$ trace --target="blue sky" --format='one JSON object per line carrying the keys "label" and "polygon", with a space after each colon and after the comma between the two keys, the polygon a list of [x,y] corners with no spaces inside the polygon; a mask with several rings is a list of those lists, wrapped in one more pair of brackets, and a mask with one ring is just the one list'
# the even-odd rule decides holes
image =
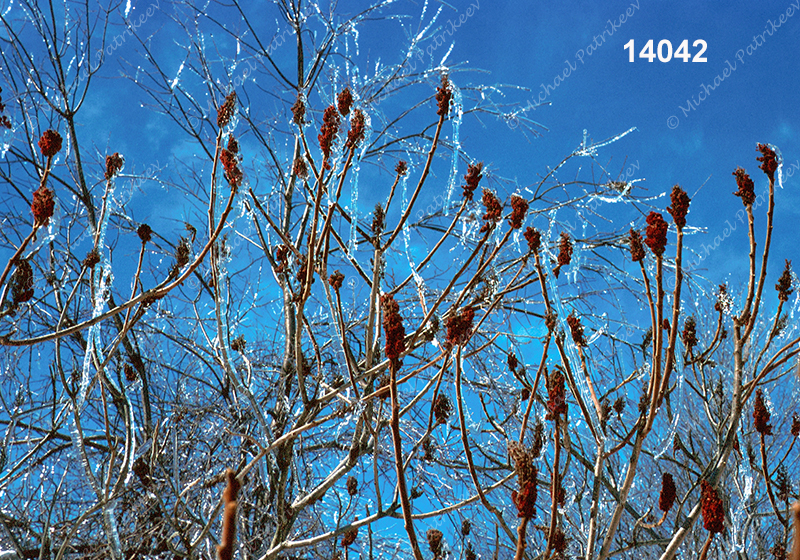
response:
{"label": "blue sky", "polygon": [[[743,165],[763,192],[767,181],[756,165],[756,142],[774,143],[783,154],[785,188],[777,194],[775,244],[776,258],[771,261],[770,277],[779,275],[783,259],[796,253],[792,226],[800,217],[800,157],[798,96],[800,77],[800,1],[715,3],[634,1],[590,2],[499,2],[458,0],[447,3],[400,0],[383,11],[383,15],[406,14],[407,18],[364,24],[359,35],[359,54],[365,74],[374,62],[397,63],[408,50],[409,36],[419,30],[418,19],[429,22],[441,5],[441,10],[427,37],[419,45],[428,68],[436,67],[449,50],[445,65],[481,70],[477,72],[452,72],[453,80],[462,88],[479,83],[518,86],[492,98],[505,104],[503,110],[542,124],[538,138],[500,119],[467,117],[461,129],[461,147],[469,159],[485,161],[489,182],[511,192],[535,183],[540,176],[579,146],[586,129],[588,141],[598,142],[634,127],[638,130],[599,152],[598,160],[610,171],[630,170],[642,196],[666,193],[678,182],[693,198],[688,224],[706,228],[687,242],[696,250],[713,243],[735,219],[742,203],[731,194],[735,187],[732,170]],[[106,152],[120,151],[128,156],[128,172],[142,172],[171,165],[170,157],[196,151],[160,114],[140,105],[141,91],[119,75],[121,69],[132,70],[143,50],[132,40],[127,40],[106,59],[101,79],[81,116],[84,123],[82,143],[96,145],[98,162]],[[183,37],[172,35],[168,19],[158,12],[140,27],[167,72],[178,72]],[[744,228],[738,228],[701,265],[720,280],[741,265],[746,239]],[[637,56],[649,39],[670,41],[675,52],[685,38],[691,55],[697,54],[696,40],[706,41],[705,62],[648,61]],[[192,210],[170,208],[171,215],[152,203],[153,191],[145,187],[135,207],[139,219],[185,220]],[[268,37],[280,34],[286,26],[272,5],[254,23]],[[236,49],[231,37],[213,29],[207,36],[222,57]],[[132,2],[131,21],[159,2]],[[338,10],[355,12],[366,2],[339,2]],[[200,91],[186,70],[180,76],[180,85]],[[374,203],[368,192],[359,203],[361,212],[368,213]],[[275,83],[258,75],[245,89]],[[276,59],[293,56],[293,48],[276,50]],[[439,191],[434,187],[422,194],[426,205]],[[634,40],[634,63],[623,45]],[[665,197],[652,203],[663,211],[668,203]],[[109,37],[125,29],[114,22]],[[447,35],[446,44],[436,44],[435,35]],[[757,227],[764,221],[757,209]],[[434,176],[439,185],[447,176]],[[547,104],[532,109],[539,99]]]}
{"label": "blue sky", "polygon": [[[708,230],[689,241],[696,248],[723,233],[728,219],[732,224],[742,203],[730,193],[736,189],[731,172],[739,165],[748,171],[762,190],[768,184],[755,159],[757,142],[768,142],[780,148],[784,161],[784,189],[777,194],[775,247],[779,255],[791,258],[796,251],[792,225],[800,216],[800,92],[800,4],[787,2],[628,2],[490,3],[484,0],[453,36],[455,46],[450,59],[465,59],[473,66],[491,71],[489,82],[512,83],[531,89],[521,107],[543,98],[551,103],[526,114],[549,129],[540,137],[527,141],[519,128],[513,130],[493,123],[462,138],[462,143],[491,161],[496,172],[528,185],[548,165],[554,165],[581,143],[584,128],[595,142],[613,136],[635,126],[638,130],[600,153],[621,168],[624,159],[639,166],[635,176],[651,194],[668,193],[674,183],[680,184],[693,198],[689,221]],[[691,45],[697,39],[706,41],[705,62],[648,61],[637,56],[650,38],[656,46],[663,38],[671,41],[674,50],[687,38],[691,55],[699,51]],[[746,235],[742,227],[707,258],[709,270],[729,272],[730,257],[743,256]],[[445,23],[465,12],[471,4],[461,1],[441,14]],[[624,45],[633,39],[635,60],[631,63]],[[772,260],[777,275],[783,260]],[[556,81],[569,68],[569,76]],[[686,111],[690,99],[694,108]]]}

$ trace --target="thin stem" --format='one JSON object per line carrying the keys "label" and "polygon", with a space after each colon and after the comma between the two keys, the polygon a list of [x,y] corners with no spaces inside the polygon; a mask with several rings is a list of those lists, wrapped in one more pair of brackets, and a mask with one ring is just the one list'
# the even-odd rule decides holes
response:
{"label": "thin stem", "polygon": [[771,481],[769,475],[766,452],[765,437],[763,433],[760,433],[760,444],[761,466],[761,470],[765,480],[766,488],[769,501],[779,521],[784,527],[787,525],[787,521],[781,514],[778,509],[771,486]]}
{"label": "thin stem", "polygon": [[699,560],[704,560],[708,557],[707,556],[713,537],[714,533],[709,533],[708,537],[703,547],[700,555]]}
{"label": "thin stem", "polygon": [[399,408],[397,382],[397,371],[398,365],[396,361],[392,361],[390,368],[390,382],[391,404],[392,408],[390,425],[392,434],[395,456],[395,464],[398,480],[397,484],[400,496],[405,528],[416,560],[423,560],[413,525],[411,506],[408,494],[403,464],[402,440],[399,425]]}
{"label": "thin stem", "polygon": [[561,445],[560,436],[560,415],[555,417],[554,426],[554,455],[552,471],[551,488],[551,502],[550,523],[548,531],[547,544],[542,558],[548,558],[549,553],[552,548],[557,526],[558,498],[560,486],[559,475],[560,475],[559,468]]}

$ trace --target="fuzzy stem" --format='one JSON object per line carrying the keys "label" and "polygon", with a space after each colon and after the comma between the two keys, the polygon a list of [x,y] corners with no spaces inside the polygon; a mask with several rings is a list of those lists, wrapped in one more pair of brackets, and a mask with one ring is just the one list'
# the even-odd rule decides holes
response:
{"label": "fuzzy stem", "polygon": [[789,560],[800,560],[800,502],[795,502],[792,506],[794,531],[792,552]]}
{"label": "fuzzy stem", "polygon": [[555,417],[554,426],[554,448],[553,471],[551,483],[551,515],[550,524],[548,532],[547,543],[543,558],[548,558],[552,547],[557,525],[558,499],[558,491],[560,487],[559,478],[559,465],[561,445],[560,440],[559,427],[560,421],[560,415]]}
{"label": "fuzzy stem", "polygon": [[524,553],[526,546],[525,540],[526,532],[527,525],[530,519],[524,516],[520,522],[517,532],[518,536],[517,543],[516,552],[514,560],[522,560],[524,557]]}

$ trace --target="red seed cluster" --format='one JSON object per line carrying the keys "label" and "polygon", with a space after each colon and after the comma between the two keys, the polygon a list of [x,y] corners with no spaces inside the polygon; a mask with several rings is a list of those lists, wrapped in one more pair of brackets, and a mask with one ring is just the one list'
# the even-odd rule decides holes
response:
{"label": "red seed cluster", "polygon": [[385,349],[385,356],[396,366],[401,365],[400,357],[406,348],[404,339],[405,337],[405,331],[399,311],[399,306],[391,294],[386,294],[381,297],[381,303],[383,311],[383,324],[386,338]]}
{"label": "red seed cluster", "polygon": [[712,533],[721,533],[724,529],[724,517],[723,504],[716,489],[709,483],[705,479],[701,483],[701,511],[704,522],[704,528]]}
{"label": "red seed cluster", "polygon": [[299,93],[297,98],[291,109],[293,116],[293,122],[299,126],[303,126],[304,122],[306,108],[301,95]]}
{"label": "red seed cluster", "polygon": [[15,305],[28,301],[34,296],[33,279],[33,273],[32,268],[28,260],[21,258],[16,260],[16,269],[11,281],[11,297],[14,304]]}
{"label": "red seed cluster", "polygon": [[694,347],[698,342],[696,335],[696,321],[692,316],[686,319],[684,325],[684,329],[682,333],[682,340],[687,350],[691,352]]}
{"label": "red seed cluster", "polygon": [[386,215],[383,207],[380,203],[376,204],[373,216],[372,225],[372,233],[376,236],[380,236],[383,231],[385,227],[385,221]]}
{"label": "red seed cluster", "polygon": [[346,485],[349,496],[355,496],[358,492],[358,483],[357,479],[353,476],[349,476]]}
{"label": "red seed cluster", "polygon": [[529,519],[535,517],[535,507],[538,491],[537,487],[538,469],[533,462],[535,458],[534,453],[515,441],[509,439],[508,444],[508,449],[509,455],[514,464],[514,469],[518,479],[520,490],[512,492],[512,500],[518,510],[518,517]]}
{"label": "red seed cluster", "polygon": [[444,558],[443,534],[439,529],[429,528],[426,533],[426,538],[430,549],[433,554],[434,560]]}
{"label": "red seed cluster", "polygon": [[533,462],[534,458],[533,454],[521,444],[513,440],[508,440],[507,445],[509,456],[514,464],[514,469],[521,487],[530,482],[536,478],[536,470]]}
{"label": "red seed cluster", "polygon": [[778,167],[777,155],[771,148],[769,145],[759,143],[756,150],[761,152],[762,156],[756,159],[761,162],[760,169],[769,177],[770,181],[774,181],[774,173]]}
{"label": "red seed cluster", "polygon": [[33,199],[31,208],[34,218],[34,226],[47,226],[54,213],[55,202],[53,192],[42,184],[33,194]]}
{"label": "red seed cluster", "polygon": [[[12,128],[12,124],[6,115],[0,115],[0,127],[4,127],[10,129]],[[0,97],[0,113],[4,112],[5,108],[5,104],[2,103],[2,97]],[[0,92],[2,92],[2,87],[0,87]]]}
{"label": "red seed cluster", "polygon": [[565,379],[563,375],[560,371],[556,370],[549,376],[547,385],[548,395],[546,420],[556,420],[560,414],[567,414],[567,409],[565,386]]}
{"label": "red seed cluster", "polygon": [[305,180],[308,176],[308,170],[307,165],[305,161],[302,157],[298,157],[298,158],[294,160],[292,171],[293,174],[299,178]]}
{"label": "red seed cluster", "polygon": [[343,91],[338,94],[337,99],[337,104],[339,112],[343,116],[347,116],[349,113],[353,103],[353,98],[352,93],[347,86]]}
{"label": "red seed cluster", "polygon": [[325,109],[323,116],[323,124],[320,130],[318,137],[320,148],[323,154],[325,163],[323,167],[327,169],[331,168],[327,160],[330,158],[333,145],[336,139],[340,123],[340,118],[334,105],[331,105]]}
{"label": "red seed cluster", "polygon": [[527,200],[518,196],[512,196],[511,200],[512,212],[508,220],[509,226],[513,229],[520,229],[525,218],[529,205]]}
{"label": "red seed cluster", "polygon": [[529,226],[526,229],[524,236],[529,246],[529,250],[535,253],[539,251],[541,243],[541,236],[539,231],[534,228]]}
{"label": "red seed cluster", "polygon": [[289,248],[285,245],[281,244],[276,247],[275,260],[277,264],[276,268],[276,272],[282,272],[287,270],[289,265],[288,260]]}
{"label": "red seed cluster", "polygon": [[779,300],[782,302],[787,302],[790,296],[793,292],[792,286],[791,261],[787,259],[785,262],[785,268],[777,284],[776,283],[775,288],[779,293]]}
{"label": "red seed cluster", "polygon": [[567,318],[567,322],[570,329],[573,340],[577,346],[586,346],[586,340],[584,336],[583,327],[579,318],[575,316],[573,310]]}
{"label": "red seed cluster", "polygon": [[82,262],[82,267],[89,268],[94,268],[100,261],[100,255],[97,249],[92,249],[86,256]]}
{"label": "red seed cluster", "polygon": [[358,532],[358,528],[354,527],[346,531],[343,536],[341,543],[342,547],[346,548],[354,544],[357,538]]}
{"label": "red seed cluster", "polygon": [[688,213],[690,203],[690,199],[685,191],[678,185],[674,185],[671,194],[671,205],[666,209],[672,216],[678,230],[682,230],[686,223],[686,216]]}
{"label": "red seed cluster", "polygon": [[137,228],[137,233],[139,237],[143,244],[144,244],[150,241],[152,236],[152,230],[150,226],[146,224],[142,224]]}
{"label": "red seed cluster", "polygon": [[776,542],[770,550],[775,560],[787,560],[788,556],[787,555],[787,551],[785,547],[782,543]]}
{"label": "red seed cluster", "polygon": [[762,392],[759,388],[756,392],[754,406],[753,417],[756,431],[764,436],[768,435],[772,435],[772,427],[769,423],[770,419],[770,414],[764,402]]}
{"label": "red seed cluster", "polygon": [[348,133],[346,144],[346,148],[351,148],[355,150],[360,142],[365,138],[365,118],[363,112],[359,109],[355,110],[351,119],[351,127]]}
{"label": "red seed cluster", "polygon": [[545,324],[549,332],[553,332],[555,330],[557,323],[557,314],[553,312],[550,312],[545,315]]}
{"label": "red seed cluster", "polygon": [[565,534],[562,529],[558,528],[553,536],[552,543],[553,550],[558,554],[562,555],[566,551],[567,545],[567,539]]}
{"label": "red seed cluster", "polygon": [[743,168],[738,167],[732,174],[736,177],[736,181],[738,188],[738,190],[732,194],[741,198],[744,205],[749,206],[753,204],[756,198],[754,191],[754,183],[750,177]]}
{"label": "red seed cluster", "polygon": [[632,262],[638,262],[643,260],[645,256],[645,252],[643,247],[641,234],[631,228],[629,234],[629,242]]}
{"label": "red seed cluster", "polygon": [[220,160],[223,165],[225,174],[225,178],[232,188],[235,189],[241,185],[243,178],[243,173],[239,167],[239,163],[242,159],[239,155],[239,146],[233,135],[230,135],[226,149],[223,149],[220,155]]}
{"label": "red seed cluster", "polygon": [[241,334],[231,341],[231,349],[237,352],[243,353],[246,347],[247,342],[244,336]]}
{"label": "red seed cluster", "polygon": [[793,436],[796,437],[800,436],[800,417],[797,413],[793,413],[792,425],[790,431]]}
{"label": "red seed cluster", "polygon": [[663,473],[661,490],[659,498],[659,506],[660,510],[666,512],[670,510],[674,503],[676,496],[676,488],[673,477],[670,473]]}
{"label": "red seed cluster", "polygon": [[[302,292],[302,286],[306,283],[306,279],[308,271],[308,261],[306,255],[300,255],[297,260],[298,268],[296,275],[296,280],[300,283],[301,287],[300,292]],[[310,284],[313,284],[315,281],[315,277],[313,273],[310,276]],[[299,297],[298,293],[295,297]]]}
{"label": "red seed cluster", "polygon": [[518,518],[531,519],[535,517],[535,510],[538,492],[536,481],[538,473],[538,469],[533,467],[534,476],[533,481],[526,484],[520,488],[519,492],[515,491],[512,492],[512,499],[518,510]]}
{"label": "red seed cluster", "polygon": [[449,81],[446,75],[443,75],[441,79],[441,86],[437,88],[437,92],[435,97],[437,102],[437,116],[446,116],[449,111],[449,106],[452,94],[452,91],[450,87]]}
{"label": "red seed cluster", "polygon": [[507,364],[509,369],[512,373],[515,372],[519,364],[519,362],[516,356],[513,352],[509,352],[507,359]]}
{"label": "red seed cluster", "polygon": [[716,311],[723,311],[723,303],[727,297],[727,288],[726,284],[719,284],[719,290],[718,297],[714,307]]}
{"label": "red seed cluster", "polygon": [[445,424],[449,418],[452,411],[452,404],[449,398],[444,393],[439,393],[433,404],[433,411],[437,424]]}
{"label": "red seed cluster", "polygon": [[228,125],[235,111],[236,105],[236,96],[235,92],[231,92],[225,99],[223,103],[218,110],[217,120],[218,128],[223,128]]}
{"label": "red seed cluster", "polygon": [[538,418],[534,426],[534,431],[532,444],[530,452],[533,458],[538,458],[540,455],[544,445],[545,440],[544,429],[544,425]]}
{"label": "red seed cluster", "polygon": [[477,188],[482,177],[482,169],[483,163],[480,162],[475,165],[471,164],[468,166],[468,170],[464,177],[466,185],[462,186],[464,198],[468,201],[472,201],[474,192]]}
{"label": "red seed cluster", "polygon": [[124,160],[123,156],[116,152],[115,153],[106,157],[105,164],[106,164],[105,179],[109,180],[118,174],[121,170],[124,165]]}
{"label": "red seed cluster", "polygon": [[402,161],[399,161],[395,168],[395,172],[396,172],[398,176],[403,176],[407,174],[408,172],[407,164],[405,161],[401,160]]}
{"label": "red seed cluster", "polygon": [[55,156],[61,149],[62,145],[62,138],[58,132],[48,128],[42,135],[38,143],[40,149],[43,155],[48,158]]}
{"label": "red seed cluster", "polygon": [[572,243],[568,233],[563,231],[560,236],[558,263],[558,267],[566,266],[570,264],[573,251]]}
{"label": "red seed cluster", "polygon": [[564,266],[569,266],[573,252],[573,246],[570,238],[568,232],[563,232],[560,234],[559,249],[559,253],[557,259],[557,265],[553,272],[557,279],[559,275],[560,269]]}
{"label": "red seed cluster", "polygon": [[334,290],[339,291],[343,285],[343,281],[345,277],[343,273],[337,270],[328,278],[328,283],[332,286]]}
{"label": "red seed cluster", "polygon": [[447,343],[453,346],[464,344],[468,340],[472,333],[473,322],[475,313],[473,307],[467,306],[461,310],[461,313],[450,317],[446,320],[445,325],[447,329],[447,334],[446,339]]}
{"label": "red seed cluster", "polygon": [[[138,380],[138,373],[131,364],[125,364],[123,368],[124,374],[127,381],[132,382]],[[135,472],[137,471],[137,465],[134,463],[133,470],[134,468],[134,473],[143,478],[142,475],[147,474],[146,470],[140,473]],[[139,465],[138,470],[142,471],[142,467],[147,464],[143,462],[139,462],[138,464]],[[143,484],[146,481],[142,480]]]}
{"label": "red seed cluster", "polygon": [[651,211],[646,219],[647,226],[645,242],[654,254],[659,257],[664,253],[667,241],[667,234],[668,226],[660,213]]}
{"label": "red seed cluster", "polygon": [[485,232],[489,230],[492,227],[501,219],[502,211],[502,204],[495,194],[487,189],[483,189],[482,202],[487,212],[483,215],[483,219],[487,221],[482,227],[480,231]]}

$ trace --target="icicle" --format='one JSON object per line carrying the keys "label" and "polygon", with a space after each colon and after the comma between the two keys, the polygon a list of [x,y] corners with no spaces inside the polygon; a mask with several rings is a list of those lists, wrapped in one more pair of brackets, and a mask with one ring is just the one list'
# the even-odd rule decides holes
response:
{"label": "icicle", "polygon": [[[424,20],[425,15],[428,7],[428,0],[425,0],[423,6],[422,11],[420,17],[420,21]],[[433,21],[427,26],[417,35],[416,40],[420,40],[433,23]]]}
{"label": "icicle", "polygon": [[[679,421],[681,416],[681,406],[674,406],[675,411],[673,421],[666,437],[662,440],[664,444],[660,451],[655,454],[654,460],[658,460],[665,454],[668,449],[672,448]],[[684,390],[684,378],[683,374],[679,374],[677,381],[677,388],[678,402],[683,403],[685,399]]]}
{"label": "icicle", "polygon": [[357,204],[358,200],[358,188],[360,165],[361,164],[357,163],[353,166],[352,172],[351,185],[351,198],[349,207],[349,211],[351,220],[350,225],[350,238],[348,244],[348,251],[354,255],[357,248],[357,232],[358,210]]}
{"label": "icicle", "polygon": [[626,131],[612,138],[596,144],[587,145],[587,132],[584,128],[584,135],[581,149],[574,152],[574,155],[581,156],[596,156],[597,149],[613,143],[619,140],[635,130],[638,130],[637,127],[632,127]]}
{"label": "icicle", "polygon": [[452,164],[450,177],[448,183],[446,201],[444,207],[444,212],[445,216],[449,215],[450,206],[458,172],[458,163],[460,151],[460,130],[463,114],[462,95],[460,89],[450,80],[450,86],[452,90],[451,109],[455,114],[452,119],[453,134],[452,145]]}
{"label": "icicle", "polygon": [[[571,239],[573,243],[573,253],[570,264],[567,268],[565,277],[572,283],[575,284],[578,282],[578,274],[579,276],[581,266],[585,259],[584,256],[584,252],[581,246],[574,243],[575,236],[571,234]],[[588,237],[586,232],[588,224],[586,219],[581,220],[583,224],[581,237],[585,239]]]}
{"label": "icicle", "polygon": [[101,490],[88,461],[82,441],[80,432],[75,418],[79,413],[75,409],[70,426],[70,432],[71,440],[75,457],[81,465],[82,469],[92,488],[96,495],[100,495]]}
{"label": "icicle", "polygon": [[123,557],[117,523],[115,515],[116,500],[112,500],[107,502],[103,509],[104,524],[106,527],[107,539],[111,548],[111,557],[115,559]]}
{"label": "icicle", "polygon": [[[406,255],[408,259],[410,268],[416,285],[420,288],[423,284],[423,280],[416,270],[416,265],[411,252],[411,244],[410,237],[409,220],[406,220],[402,229],[402,233]],[[402,177],[402,203],[403,211],[404,213],[408,205],[408,195],[407,191],[408,179],[408,173]]]}
{"label": "icicle", "polygon": [[456,42],[451,42],[449,49],[447,51],[441,60],[439,64],[440,68],[444,66],[447,59],[451,53],[454,47],[455,43]]}
{"label": "icicle", "polygon": [[[353,39],[356,51],[356,57],[358,57],[360,53],[359,46],[359,33],[358,28],[356,25],[352,25],[350,30],[353,36]],[[349,62],[349,58],[348,56],[348,60]]]}
{"label": "icicle", "polygon": [[178,84],[180,75],[185,65],[185,61],[182,61],[175,77],[171,83],[171,90],[174,90],[175,88]]}
{"label": "icicle", "polygon": [[[76,415],[84,404],[91,376],[90,370],[95,343],[100,344],[100,323],[90,326],[87,336],[87,345],[84,357],[82,372],[76,405],[77,406]],[[113,279],[110,262],[106,257],[102,269],[106,274],[96,274],[94,280],[94,296],[92,318],[96,318],[102,314],[106,301],[106,292],[110,290]],[[101,221],[98,225],[98,238],[97,247],[99,251],[104,251],[104,242],[111,211],[107,206],[101,214]],[[113,199],[115,181],[111,179],[106,194],[107,200]]]}
{"label": "icicle", "polygon": [[131,0],[127,0],[125,9],[124,13],[124,17],[127,19],[129,16],[132,7],[132,3]]}
{"label": "icicle", "polygon": [[781,153],[779,149],[775,146],[771,144],[767,145],[774,151],[776,155],[776,159],[778,163],[777,176],[777,186],[781,189],[783,189],[783,166],[784,161]]}
{"label": "icicle", "polygon": [[746,462],[741,461],[739,467],[739,476],[744,481],[744,485],[736,484],[740,489],[741,498],[738,503],[732,515],[732,531],[731,540],[734,551],[743,551],[745,543],[743,539],[740,543],[739,528],[746,526],[746,521],[749,516],[747,510],[751,497],[753,485],[753,480],[750,474],[750,467]]}

